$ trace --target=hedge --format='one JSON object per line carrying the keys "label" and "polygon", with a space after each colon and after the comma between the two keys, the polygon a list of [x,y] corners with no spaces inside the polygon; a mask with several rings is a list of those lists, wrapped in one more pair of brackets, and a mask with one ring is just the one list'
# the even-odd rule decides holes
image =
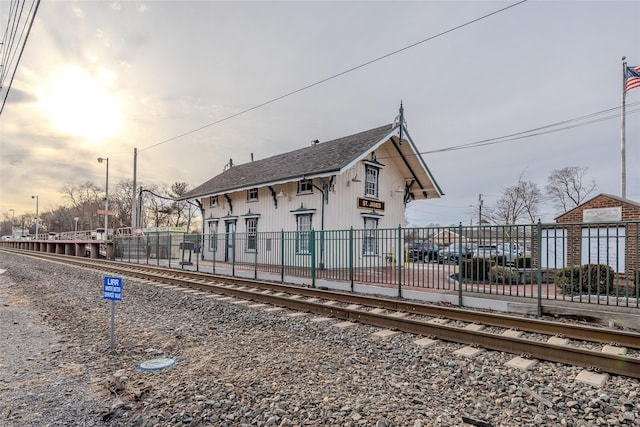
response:
{"label": "hedge", "polygon": [[579,266],[571,266],[556,270],[556,278],[555,283],[564,293],[579,294],[605,294],[615,285],[615,272],[610,266],[603,264],[586,264]]}

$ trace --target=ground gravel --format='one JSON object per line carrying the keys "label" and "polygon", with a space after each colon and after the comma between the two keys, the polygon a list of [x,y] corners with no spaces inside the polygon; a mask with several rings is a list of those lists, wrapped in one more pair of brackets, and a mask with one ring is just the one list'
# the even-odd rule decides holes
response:
{"label": "ground gravel", "polygon": [[[291,310],[269,312],[263,307],[250,307],[125,279],[122,302],[116,303],[116,348],[110,349],[110,302],[102,299],[102,273],[0,252],[0,292],[0,426],[411,426],[640,426],[640,385],[637,380],[612,376],[601,390],[574,381],[581,369],[541,361],[527,372],[504,366],[513,355],[486,351],[471,359],[452,355],[461,345],[442,342],[426,348],[415,344],[416,337],[405,333],[386,340],[371,336],[378,329],[360,325],[344,329],[336,327],[338,320],[319,321],[317,316],[290,317]],[[158,356],[176,357],[178,364],[166,370],[145,372],[136,369],[140,363]]]}

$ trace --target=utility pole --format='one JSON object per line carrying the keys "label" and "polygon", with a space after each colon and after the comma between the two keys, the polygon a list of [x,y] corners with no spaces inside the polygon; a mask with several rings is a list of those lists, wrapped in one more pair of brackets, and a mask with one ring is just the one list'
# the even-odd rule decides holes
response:
{"label": "utility pole", "polygon": [[35,237],[37,241],[39,238],[39,214],[38,210],[39,198],[38,194],[31,197],[36,200],[36,218]]}
{"label": "utility pole", "polygon": [[479,194],[478,201],[478,225],[479,227],[482,223],[482,209],[483,203],[482,194]]}
{"label": "utility pole", "polygon": [[138,217],[137,213],[138,211],[136,199],[136,189],[137,181],[136,183],[137,175],[137,148],[134,148],[133,167],[132,197],[131,210],[132,215],[131,222],[132,236],[135,236],[137,231],[138,225]]}

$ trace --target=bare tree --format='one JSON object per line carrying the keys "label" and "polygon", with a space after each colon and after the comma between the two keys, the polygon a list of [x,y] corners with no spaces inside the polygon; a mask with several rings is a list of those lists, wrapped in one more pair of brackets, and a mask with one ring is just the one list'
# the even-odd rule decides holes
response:
{"label": "bare tree", "polygon": [[573,166],[553,171],[548,178],[546,187],[547,197],[553,202],[554,206],[564,213],[572,209],[585,201],[588,196],[595,190],[597,186],[594,178],[589,182],[585,182],[588,168]]}
{"label": "bare tree", "polygon": [[89,181],[79,184],[69,184],[62,187],[60,191],[68,207],[72,209],[79,218],[78,230],[94,230],[100,223],[101,219],[97,213],[98,209],[102,209],[104,197],[101,194],[101,189],[94,183]]}
{"label": "bare tree", "polygon": [[133,184],[131,180],[126,179],[118,182],[110,193],[109,198],[109,204],[110,210],[116,211],[116,215],[112,218],[113,228],[131,227],[132,207],[132,198]]}
{"label": "bare tree", "polygon": [[164,196],[158,193],[164,192],[156,185],[152,185],[146,187],[143,191],[143,197],[142,201],[143,205],[143,215],[145,224],[150,227],[159,227],[168,226],[170,223],[168,219],[171,210],[170,205]]}
{"label": "bare tree", "polygon": [[[176,201],[172,205],[173,222],[175,227],[185,226],[188,231],[191,226],[191,222],[196,212],[197,207],[187,201]],[[175,200],[181,197],[189,191],[189,185],[185,182],[175,182],[171,187],[171,192],[170,194]]]}
{"label": "bare tree", "polygon": [[534,182],[525,181],[521,175],[517,184],[504,189],[502,194],[495,206],[486,210],[486,215],[492,222],[500,224],[515,224],[523,220],[529,221],[531,223],[535,222],[539,212],[540,205],[543,200],[542,192]]}

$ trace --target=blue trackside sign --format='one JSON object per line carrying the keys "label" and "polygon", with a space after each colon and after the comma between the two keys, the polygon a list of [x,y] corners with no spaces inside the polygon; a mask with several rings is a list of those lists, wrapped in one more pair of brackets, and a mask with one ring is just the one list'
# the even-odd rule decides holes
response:
{"label": "blue trackside sign", "polygon": [[104,299],[108,300],[117,301],[122,301],[122,278],[105,276],[104,279]]}

